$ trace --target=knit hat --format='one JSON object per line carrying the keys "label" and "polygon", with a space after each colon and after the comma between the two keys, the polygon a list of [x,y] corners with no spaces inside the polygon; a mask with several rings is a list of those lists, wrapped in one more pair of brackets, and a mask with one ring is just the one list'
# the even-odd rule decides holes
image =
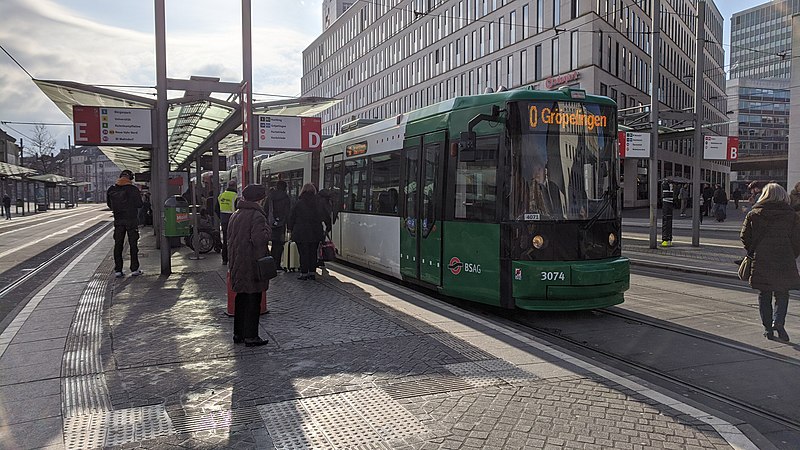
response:
{"label": "knit hat", "polygon": [[235,180],[229,180],[227,184],[227,187],[230,188],[237,188],[237,181]]}
{"label": "knit hat", "polygon": [[244,200],[254,202],[260,201],[266,197],[266,190],[264,186],[259,184],[251,184],[244,188],[242,195]]}
{"label": "knit hat", "polygon": [[129,180],[133,180],[134,176],[132,172],[132,171],[126,169],[121,172],[119,177],[121,178],[124,177],[128,178]]}

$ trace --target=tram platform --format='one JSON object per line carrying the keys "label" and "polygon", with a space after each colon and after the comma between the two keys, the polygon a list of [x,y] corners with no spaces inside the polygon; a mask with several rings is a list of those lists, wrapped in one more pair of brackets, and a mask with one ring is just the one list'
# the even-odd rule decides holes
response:
{"label": "tram platform", "polygon": [[770,448],[770,444],[742,423],[649,384],[546,343],[494,317],[479,315],[340,265],[331,265],[330,272],[314,281],[299,281],[294,274],[280,274],[268,290],[268,314],[261,316],[260,333],[270,344],[252,349],[232,343],[232,319],[225,315],[225,268],[214,253],[199,261],[188,260],[185,247],[173,255],[173,276],[157,276],[159,258],[151,236],[143,236],[141,257],[144,276],[117,280],[111,276],[111,235],[106,233],[33,297],[0,336],[0,448],[296,448],[422,449],[483,448],[677,448]]}

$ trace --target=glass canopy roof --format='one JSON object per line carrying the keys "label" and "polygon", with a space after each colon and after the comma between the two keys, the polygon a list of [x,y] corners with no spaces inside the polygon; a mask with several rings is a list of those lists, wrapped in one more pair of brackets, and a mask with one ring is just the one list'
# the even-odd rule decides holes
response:
{"label": "glass canopy roof", "polygon": [[0,177],[8,177],[21,178],[27,175],[35,174],[37,172],[35,170],[11,164],[4,162],[0,162]]}
{"label": "glass canopy roof", "polygon": [[[221,132],[220,151],[228,156],[242,151],[241,124],[230,130],[221,130],[231,119],[234,114],[239,114],[238,105],[210,97],[205,98],[187,97],[169,100],[170,106],[167,115],[168,138],[170,170],[177,170],[210,148],[212,134]],[[73,119],[72,107],[77,105],[90,106],[125,107],[155,109],[156,100],[146,97],[68,81],[34,80],[37,86],[69,119]],[[336,104],[341,100],[316,97],[308,97],[253,104],[253,114],[262,114],[296,116],[313,116]],[[138,173],[150,170],[150,148],[141,148],[100,146],[101,151],[119,167]]]}

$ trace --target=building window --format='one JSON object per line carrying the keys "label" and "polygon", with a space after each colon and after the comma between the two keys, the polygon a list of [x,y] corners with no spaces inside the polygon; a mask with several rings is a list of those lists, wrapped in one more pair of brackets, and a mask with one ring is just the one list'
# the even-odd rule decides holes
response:
{"label": "building window", "polygon": [[489,23],[489,53],[492,53],[494,50],[494,22]]}
{"label": "building window", "polygon": [[525,4],[522,9],[522,13],[523,25],[522,24],[523,39],[527,39],[529,36],[529,27],[530,23],[529,18],[529,5]]}
{"label": "building window", "polygon": [[536,32],[538,33],[542,31],[544,27],[544,5],[543,7],[544,0],[536,0],[536,16],[537,14],[536,21],[537,19],[536,26]]}
{"label": "building window", "polygon": [[512,11],[510,14],[510,44],[512,44],[516,43],[516,11]]}
{"label": "building window", "polygon": [[486,43],[485,39],[486,29],[485,27],[481,27],[480,32],[480,57],[484,57],[486,53]]}
{"label": "building window", "polygon": [[509,55],[507,59],[507,87],[510,88],[514,85],[513,80],[513,55]]}
{"label": "building window", "polygon": [[553,25],[554,27],[560,24],[560,0],[552,0],[553,12]]}
{"label": "building window", "polygon": [[571,0],[571,18],[573,19],[579,16],[579,0]]}
{"label": "building window", "polygon": [[606,84],[602,83],[600,83],[600,90],[599,94],[603,96],[607,96],[608,94],[608,87]]}
{"label": "building window", "polygon": [[542,44],[537,44],[534,49],[534,80],[538,80],[542,79]]}
{"label": "building window", "polygon": [[499,47],[497,48],[501,49],[504,48],[504,20],[501,16],[501,18],[499,18],[499,27],[498,25],[499,33]]}
{"label": "building window", "polygon": [[556,75],[560,73],[559,47],[558,37],[551,40],[551,74]]}
{"label": "building window", "polygon": [[520,54],[520,84],[523,85],[527,84],[528,80],[527,67],[527,50],[522,50]]}
{"label": "building window", "polygon": [[579,39],[577,30],[570,33],[571,44],[571,48],[570,67],[571,70],[575,70],[578,66],[578,54],[579,48],[578,41]]}

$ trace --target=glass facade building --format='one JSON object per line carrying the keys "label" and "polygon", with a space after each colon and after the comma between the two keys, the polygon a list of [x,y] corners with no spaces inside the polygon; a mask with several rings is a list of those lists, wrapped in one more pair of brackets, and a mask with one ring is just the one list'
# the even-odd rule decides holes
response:
{"label": "glass facade building", "polygon": [[[481,94],[487,89],[530,87],[541,90],[557,89],[563,86],[578,87],[590,93],[608,96],[617,102],[620,109],[641,107],[651,102],[652,1],[638,0],[388,0],[379,2],[358,1],[345,11],[303,51],[302,95],[340,98],[341,102],[321,114],[324,135],[340,134],[342,125],[355,119],[387,118],[458,96]],[[694,106],[693,75],[697,3],[692,0],[663,0],[661,19],[661,74],[657,91],[664,110],[684,110]],[[712,1],[708,1],[705,24],[706,50],[704,97],[719,100],[706,102],[703,115],[712,132],[726,135],[724,53],[722,46],[723,18]],[[626,206],[645,206],[647,197],[646,168],[637,167],[642,161],[625,161],[624,197]],[[686,176],[693,150],[664,144],[658,176],[675,171]],[[730,168],[725,162],[705,161],[703,167],[709,181],[726,179]]]}
{"label": "glass facade building", "polygon": [[800,0],[775,0],[734,14],[731,19],[731,70],[727,88],[728,108],[732,113],[731,134],[740,137],[739,160],[732,165],[733,176],[741,185],[756,180],[766,181],[774,180],[786,185],[789,144],[789,126],[790,84],[792,52],[792,15],[800,12]]}
{"label": "glass facade building", "polygon": [[769,78],[789,79],[791,67],[792,14],[800,13],[800,0],[775,0],[734,14],[731,19],[731,53],[730,58],[731,66],[730,75],[731,79],[742,78],[760,79]]}

